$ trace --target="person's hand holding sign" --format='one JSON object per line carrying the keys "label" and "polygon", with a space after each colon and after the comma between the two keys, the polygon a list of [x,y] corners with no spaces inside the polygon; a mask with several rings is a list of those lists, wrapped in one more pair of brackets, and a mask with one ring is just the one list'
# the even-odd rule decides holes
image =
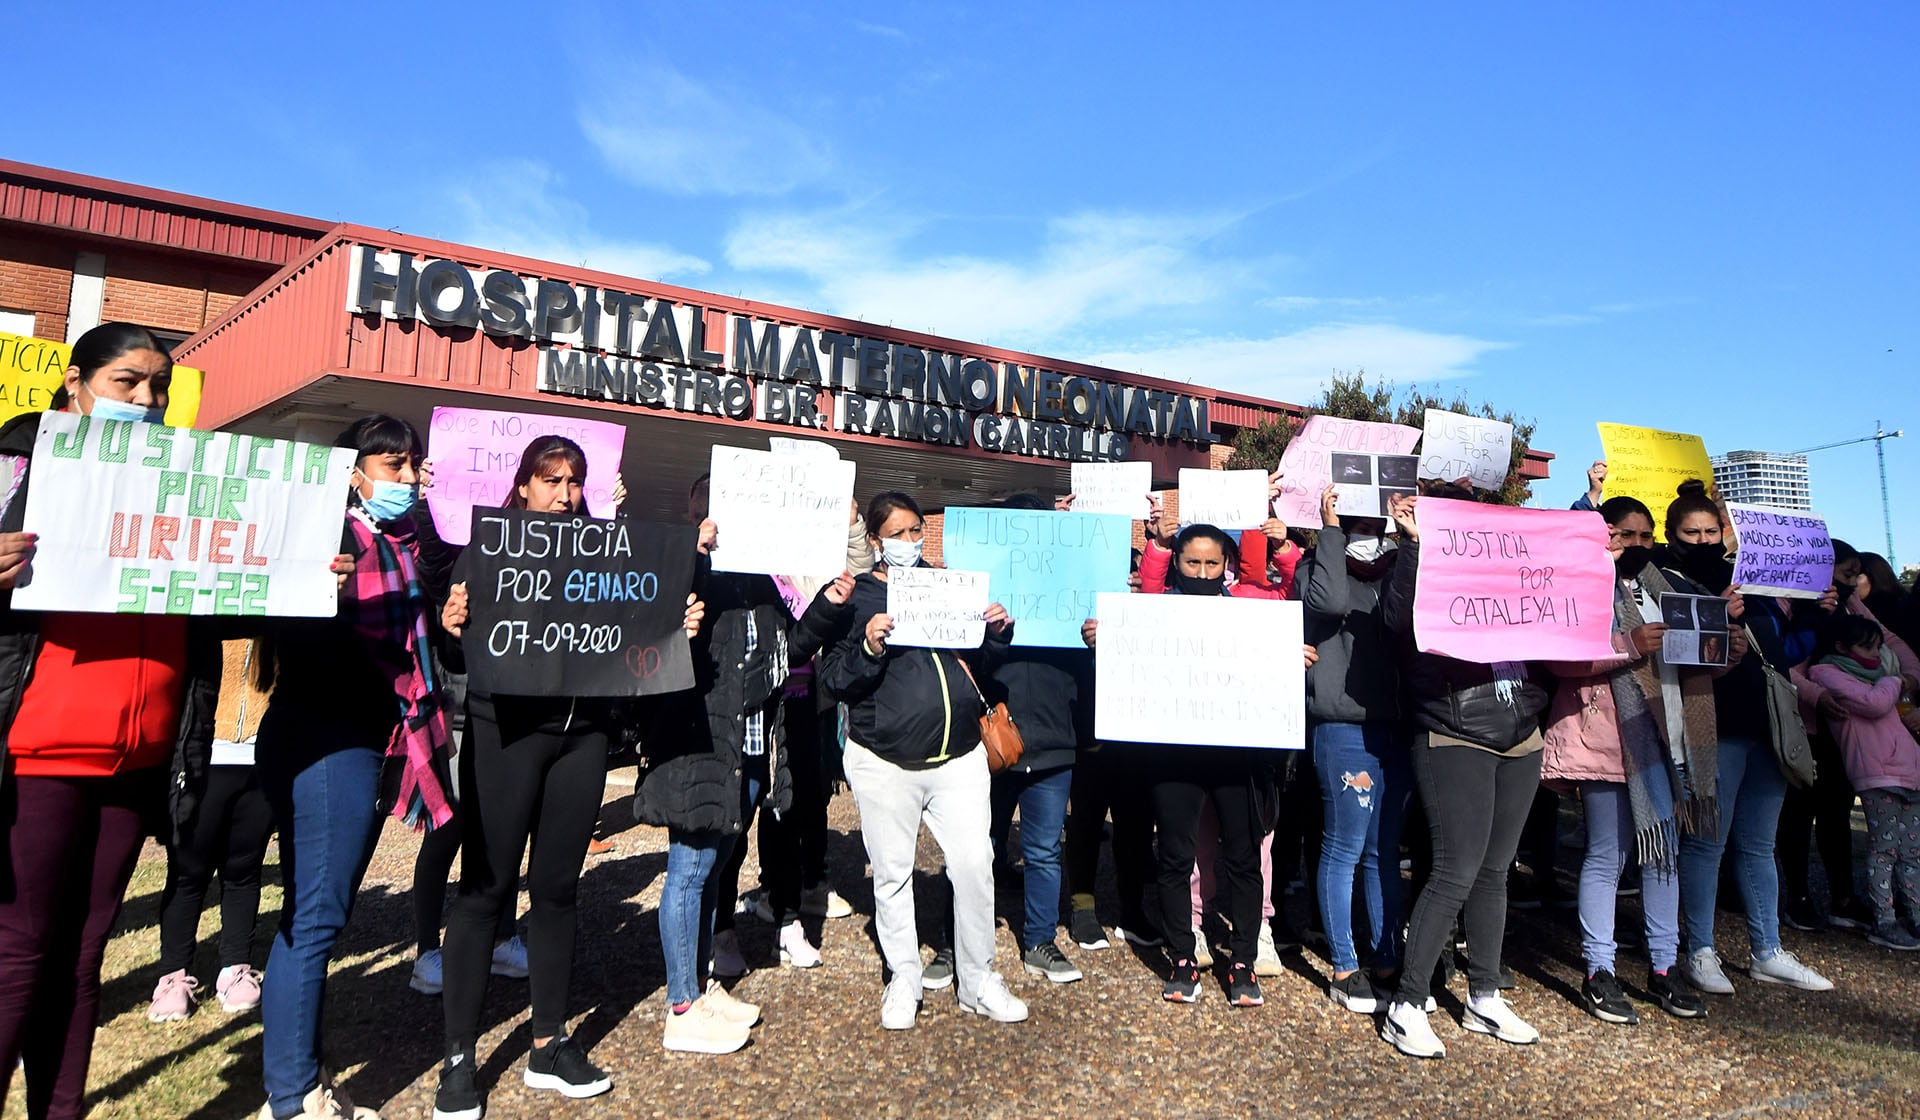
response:
{"label": "person's hand holding sign", "polygon": [[697,636],[705,614],[705,603],[699,599],[696,593],[690,593],[687,598],[687,608],[683,617],[683,627],[690,641]]}
{"label": "person's hand holding sign", "polygon": [[1004,634],[1012,627],[1012,620],[1009,614],[1001,603],[991,603],[985,612],[984,617],[988,630],[995,634]]}
{"label": "person's hand holding sign", "polygon": [[1319,654],[1316,646],[1312,644],[1304,644],[1303,648],[1304,666],[1310,670],[1319,661]]}
{"label": "person's hand holding sign", "polygon": [[1082,624],[1081,635],[1084,644],[1090,649],[1096,648],[1098,619],[1089,618]]}
{"label": "person's hand holding sign", "polygon": [[866,649],[871,656],[877,658],[885,654],[887,637],[893,628],[893,621],[890,615],[884,612],[873,615],[866,624],[864,637]]}
{"label": "person's hand holding sign", "polygon": [[459,638],[470,616],[467,587],[466,583],[462,582],[451,585],[449,597],[442,610],[441,620],[443,629],[453,637]]}
{"label": "person's hand holding sign", "polygon": [[18,532],[14,533],[0,533],[0,590],[11,590],[21,576],[29,567],[36,548],[37,534]]}
{"label": "person's hand holding sign", "polygon": [[717,525],[711,518],[701,521],[699,526],[698,551],[704,555],[709,555],[717,546]]}
{"label": "person's hand holding sign", "polygon": [[844,605],[850,598],[853,590],[855,577],[849,572],[844,572],[837,577],[824,589],[823,593],[828,602],[836,605]]}
{"label": "person's hand holding sign", "polygon": [[1727,614],[1730,621],[1740,621],[1744,615],[1744,598],[1737,583],[1729,586],[1720,596],[1728,601]]}
{"label": "person's hand holding sign", "polygon": [[1407,541],[1417,543],[1419,539],[1417,512],[1418,495],[1398,495],[1393,498],[1390,507],[1393,520]]}
{"label": "person's hand holding sign", "polygon": [[[353,555],[343,553],[335,555],[328,568],[336,574],[336,592],[344,591],[349,578],[356,569],[356,562]],[[4,572],[4,553],[0,550],[0,586],[11,586],[11,577]]]}
{"label": "person's hand holding sign", "polygon": [[1664,635],[1668,628],[1664,622],[1644,623],[1629,632],[1628,636],[1632,651],[1641,657],[1649,656],[1662,648]]}
{"label": "person's hand holding sign", "polygon": [[1320,507],[1323,527],[1330,528],[1339,528],[1339,522],[1337,513],[1338,495],[1335,485],[1329,484],[1323,491],[1321,498]]}

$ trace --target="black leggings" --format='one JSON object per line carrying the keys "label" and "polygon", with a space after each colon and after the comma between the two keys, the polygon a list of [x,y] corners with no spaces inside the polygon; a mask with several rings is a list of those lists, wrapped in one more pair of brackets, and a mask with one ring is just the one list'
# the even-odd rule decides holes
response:
{"label": "black leggings", "polygon": [[1153,880],[1153,809],[1146,775],[1142,773],[1140,756],[1134,748],[1103,743],[1099,749],[1078,755],[1073,774],[1063,862],[1074,909],[1094,909],[1098,864],[1104,826],[1110,811],[1112,820],[1112,857],[1119,902],[1118,924],[1132,932],[1148,933],[1158,928],[1158,920],[1148,915],[1158,909],[1157,894],[1149,904],[1148,889]]}
{"label": "black leggings", "polygon": [[222,967],[249,963],[257,924],[263,861],[273,828],[272,808],[257,782],[253,765],[222,765],[209,767],[206,791],[184,842],[168,845],[167,877],[160,906],[161,975],[191,968],[197,945],[199,920],[208,890],[216,871],[221,881],[221,929],[219,961]]}
{"label": "black leggings", "polygon": [[[448,880],[454,861],[462,847],[460,829],[457,820],[452,824],[431,830],[422,840],[414,867],[412,891],[416,926],[417,953],[424,953],[440,949],[442,924]],[[496,944],[512,937],[516,931],[516,914],[514,905],[502,907],[494,937]]]}
{"label": "black leggings", "polygon": [[[832,711],[820,712],[812,695],[788,699],[785,703],[785,746],[792,787],[791,807],[778,817],[764,811],[760,815],[758,846],[761,884],[769,891],[769,902],[781,926],[799,919],[803,897],[823,906],[827,888],[826,861],[830,783],[822,745],[834,717]],[[736,843],[729,878],[722,881],[736,884],[746,845]],[[716,923],[732,911],[731,899],[722,894]]]}
{"label": "black leggings", "polygon": [[515,705],[498,697],[499,720],[471,714],[462,757],[462,798],[458,816],[463,852],[462,874],[445,937],[443,1001],[449,1050],[472,1054],[478,1038],[495,929],[516,898],[521,857],[529,842],[527,945],[533,1038],[544,1039],[562,1032],[565,1023],[575,938],[577,885],[605,788],[608,737],[603,727],[570,731],[542,729],[515,717]]}
{"label": "black leggings", "polygon": [[[1264,818],[1274,805],[1270,778],[1264,796],[1257,794],[1260,778],[1257,769],[1270,763],[1243,757],[1239,749],[1191,748],[1178,760],[1160,760],[1161,772],[1150,789],[1158,840],[1156,859],[1159,915],[1172,960],[1193,960],[1196,950],[1192,919],[1191,884],[1199,822],[1204,804],[1211,797],[1221,833],[1216,875],[1230,890],[1231,951],[1234,963],[1251,966],[1255,959],[1265,900],[1259,846],[1272,821]],[[1191,757],[1201,751],[1218,757]]]}
{"label": "black leggings", "polygon": [[1855,898],[1853,842],[1851,820],[1855,792],[1849,781],[1839,749],[1832,737],[1823,731],[1810,737],[1818,773],[1813,788],[1788,787],[1778,827],[1776,844],[1782,871],[1783,902],[1797,900],[1810,895],[1810,849],[1817,847],[1826,876],[1830,904],[1836,906]]}
{"label": "black leggings", "polygon": [[1433,863],[1430,875],[1413,908],[1396,1000],[1421,1007],[1429,996],[1433,972],[1449,942],[1455,919],[1462,915],[1470,953],[1469,994],[1483,995],[1497,992],[1505,932],[1507,876],[1539,784],[1542,756],[1538,750],[1521,756],[1503,756],[1468,746],[1430,745],[1426,732],[1419,732],[1411,752],[1417,785],[1429,822]]}

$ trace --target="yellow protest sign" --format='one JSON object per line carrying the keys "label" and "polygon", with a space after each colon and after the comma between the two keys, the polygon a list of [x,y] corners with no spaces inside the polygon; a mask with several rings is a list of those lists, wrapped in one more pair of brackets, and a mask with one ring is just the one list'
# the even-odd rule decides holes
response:
{"label": "yellow protest sign", "polygon": [[1604,422],[1597,424],[1607,467],[1604,494],[1607,498],[1624,495],[1640,499],[1653,514],[1657,533],[1668,507],[1677,496],[1677,486],[1692,478],[1711,485],[1714,478],[1705,445],[1700,436]]}
{"label": "yellow protest sign", "polygon": [[[0,332],[0,423],[26,412],[43,411],[52,407],[53,394],[60,386],[70,362],[71,346],[64,343]],[[192,427],[196,420],[204,383],[203,371],[175,365],[164,423],[177,427]]]}

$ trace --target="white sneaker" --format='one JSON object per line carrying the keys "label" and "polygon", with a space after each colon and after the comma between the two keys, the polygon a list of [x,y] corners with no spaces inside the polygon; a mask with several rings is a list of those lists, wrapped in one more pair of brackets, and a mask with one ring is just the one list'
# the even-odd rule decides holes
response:
{"label": "white sneaker", "polygon": [[783,965],[804,969],[812,969],[822,965],[823,960],[819,950],[808,941],[802,923],[796,920],[781,929],[778,940],[780,961]]}
{"label": "white sneaker", "polygon": [[1541,1036],[1538,1030],[1519,1018],[1504,998],[1494,995],[1469,997],[1461,1025],[1469,1031],[1490,1035],[1502,1041],[1518,1045],[1530,1045],[1538,1042]]}
{"label": "white sneaker", "polygon": [[881,1010],[881,1024],[884,1029],[897,1031],[911,1029],[914,1025],[920,1005],[920,994],[917,985],[897,975],[886,987]]}
{"label": "white sneaker", "polygon": [[419,954],[413,966],[408,986],[414,991],[428,995],[439,995],[443,990],[443,968],[442,951],[436,948]]}
{"label": "white sneaker", "polygon": [[1215,963],[1207,937],[1201,927],[1196,925],[1193,930],[1195,948],[1194,963],[1203,970],[1212,968]]}
{"label": "white sneaker", "polygon": [[496,945],[492,954],[490,968],[491,975],[512,979],[525,979],[528,975],[527,948],[522,938],[517,934],[507,940]]}
{"label": "white sneaker", "polygon": [[963,1010],[1005,1023],[1024,1022],[1029,1016],[1029,1010],[1026,1004],[1009,991],[1002,976],[996,972],[989,972],[971,1005],[963,1000],[960,1005]]}
{"label": "white sneaker", "polygon": [[749,1040],[750,1028],[728,1020],[706,997],[696,1000],[685,1012],[676,1015],[669,1009],[663,1032],[664,1049],[681,1052],[709,1054],[727,1054],[741,1049]]}
{"label": "white sneaker", "polygon": [[715,979],[710,977],[702,999],[714,1007],[722,1017],[738,1025],[749,1027],[761,1022],[761,1010],[759,1006],[742,1000],[734,996]]}
{"label": "white sneaker", "polygon": [[748,967],[740,950],[735,930],[723,930],[714,934],[712,941],[712,975],[731,978],[747,975]]}
{"label": "white sneaker", "polygon": [[1735,990],[1723,969],[1721,959],[1713,947],[1709,946],[1695,951],[1686,959],[1688,978],[1694,987],[1705,993],[1730,996]]}
{"label": "white sneaker", "polygon": [[1443,1058],[1446,1053],[1445,1046],[1433,1031],[1426,1013],[1406,1004],[1395,1002],[1390,1004],[1379,1028],[1380,1037],[1408,1056],[1423,1058]]}
{"label": "white sneaker", "polygon": [[1113,931],[1115,935],[1130,945],[1145,948],[1162,947],[1165,943],[1164,939],[1149,929],[1116,926]]}
{"label": "white sneaker", "polygon": [[1278,953],[1274,940],[1271,926],[1264,919],[1260,925],[1258,936],[1257,953],[1253,970],[1256,976],[1266,978],[1279,977],[1285,974],[1285,967]]}
{"label": "white sneaker", "polygon": [[854,912],[852,905],[843,897],[835,891],[828,889],[824,916],[828,919],[842,919],[852,916]]}
{"label": "white sneaker", "polygon": [[1754,957],[1750,959],[1749,975],[1756,981],[1786,985],[1808,991],[1831,991],[1834,986],[1830,980],[1798,961],[1796,956],[1781,947],[1772,956],[1765,958]]}

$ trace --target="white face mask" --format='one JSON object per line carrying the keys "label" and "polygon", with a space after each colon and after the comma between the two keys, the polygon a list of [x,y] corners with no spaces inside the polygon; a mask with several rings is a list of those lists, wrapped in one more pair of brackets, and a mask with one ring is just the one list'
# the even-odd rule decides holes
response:
{"label": "white face mask", "polygon": [[1397,543],[1379,534],[1361,534],[1357,533],[1350,536],[1345,551],[1346,556],[1364,563],[1372,563],[1397,547]]}
{"label": "white face mask", "polygon": [[880,541],[882,561],[890,568],[908,568],[916,566],[921,557],[923,542],[889,538]]}

